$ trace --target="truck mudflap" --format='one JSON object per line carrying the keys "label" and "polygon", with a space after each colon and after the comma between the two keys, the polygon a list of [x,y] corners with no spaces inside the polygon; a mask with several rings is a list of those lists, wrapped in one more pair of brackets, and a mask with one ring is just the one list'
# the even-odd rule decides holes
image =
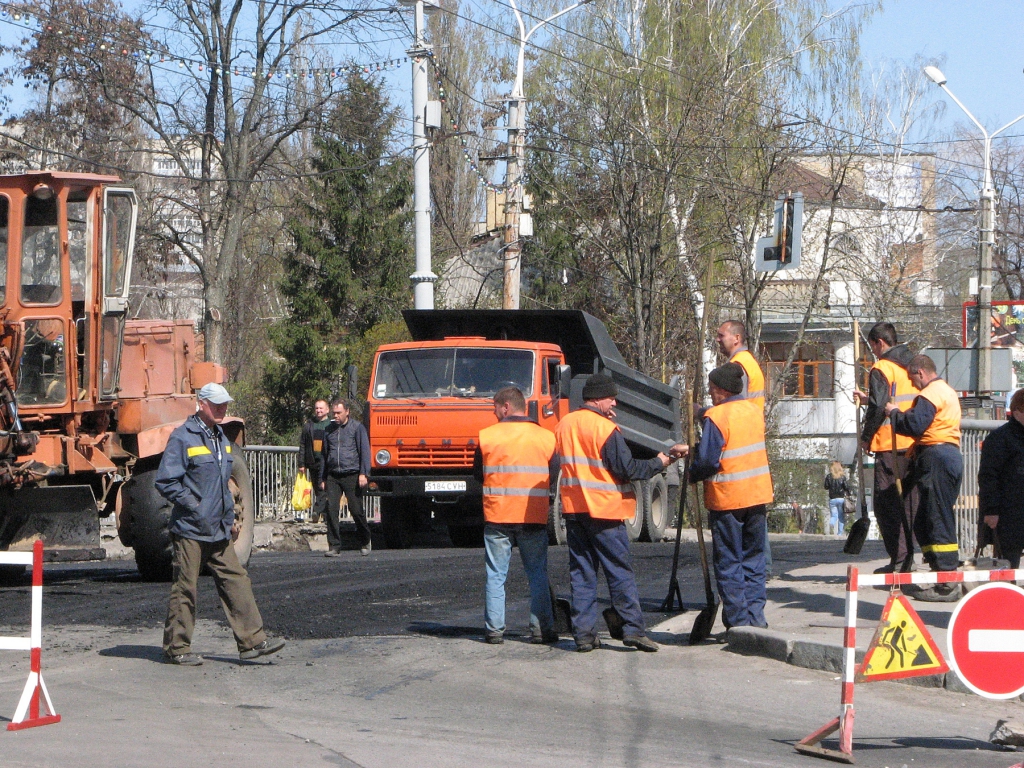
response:
{"label": "truck mudflap", "polygon": [[0,490],[0,550],[19,551],[31,551],[34,542],[41,539],[45,543],[44,557],[45,561],[67,561],[102,560],[106,556],[101,543],[98,511],[92,488],[87,485],[64,485]]}

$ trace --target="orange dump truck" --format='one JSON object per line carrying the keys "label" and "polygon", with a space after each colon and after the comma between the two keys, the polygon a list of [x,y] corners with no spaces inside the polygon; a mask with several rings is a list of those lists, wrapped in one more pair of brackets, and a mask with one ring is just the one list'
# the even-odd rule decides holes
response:
{"label": "orange dump truck", "polygon": [[[581,405],[582,386],[589,375],[598,371],[614,377],[620,389],[616,419],[636,457],[649,457],[680,440],[679,391],[628,367],[601,322],[585,312],[565,310],[413,310],[402,313],[414,341],[380,346],[376,353],[368,396],[367,425],[373,457],[370,493],[380,497],[381,526],[388,547],[407,547],[415,531],[436,523],[446,524],[454,545],[472,547],[482,542],[482,498],[480,485],[471,475],[479,430],[494,423],[492,397],[499,389],[513,384],[526,395],[529,418],[552,432],[561,418]],[[676,468],[637,485],[637,516],[627,524],[633,539],[660,540],[673,512],[670,496],[679,491]],[[564,543],[564,528],[556,497],[552,497],[549,524],[551,543]]]}
{"label": "orange dump truck", "polygon": [[[192,322],[128,320],[128,298],[138,205],[134,191],[114,176],[53,172],[0,176],[0,550],[30,550],[35,540],[44,540],[48,560],[103,559],[98,519],[115,512],[122,541],[135,549],[138,568],[146,579],[170,578],[169,504],[155,493],[153,478],[170,432],[196,409],[193,391],[209,381],[224,381],[224,368],[197,360]],[[249,559],[254,519],[251,484],[244,462],[236,461],[233,479],[243,530],[235,546],[244,562]],[[230,438],[240,443],[244,437],[241,421],[233,420],[225,426]]]}

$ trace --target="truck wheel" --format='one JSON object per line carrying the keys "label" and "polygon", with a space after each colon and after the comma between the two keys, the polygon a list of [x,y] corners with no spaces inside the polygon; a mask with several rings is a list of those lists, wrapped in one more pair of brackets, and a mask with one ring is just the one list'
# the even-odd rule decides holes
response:
{"label": "truck wheel", "polygon": [[460,548],[475,548],[484,546],[484,529],[483,525],[449,525],[448,530],[449,536],[454,546]]}
{"label": "truck wheel", "polygon": [[130,531],[130,539],[133,543],[137,567],[143,580],[153,582],[171,581],[172,573],[172,546],[168,528],[172,507],[171,503],[162,497],[155,488],[156,468],[136,473],[123,484],[123,522]]}
{"label": "truck wheel", "polygon": [[667,483],[664,475],[658,475],[645,482],[644,517],[644,523],[640,537],[640,541],[660,542],[663,538],[672,513],[668,504],[669,500]]}
{"label": "truck wheel", "polygon": [[624,521],[629,539],[629,541],[634,542],[639,540],[644,527],[646,481],[634,481],[632,484],[636,499],[636,511],[633,517]]}
{"label": "truck wheel", "polygon": [[412,544],[412,525],[403,508],[402,503],[399,499],[381,496],[380,501],[380,511],[381,527],[386,547],[393,549],[408,549]]}

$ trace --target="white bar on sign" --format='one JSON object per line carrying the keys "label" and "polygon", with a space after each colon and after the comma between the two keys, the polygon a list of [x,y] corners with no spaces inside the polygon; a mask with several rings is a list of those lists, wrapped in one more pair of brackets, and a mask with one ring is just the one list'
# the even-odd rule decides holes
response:
{"label": "white bar on sign", "polygon": [[33,552],[0,552],[0,565],[32,565],[33,561]]}
{"label": "white bar on sign", "polygon": [[972,652],[987,652],[1006,653],[1011,652],[1024,653],[1024,630],[991,630],[975,629],[968,632],[968,650]]}
{"label": "white bar on sign", "polygon": [[19,638],[5,637],[0,639],[0,650],[31,650],[31,642],[30,638]]}

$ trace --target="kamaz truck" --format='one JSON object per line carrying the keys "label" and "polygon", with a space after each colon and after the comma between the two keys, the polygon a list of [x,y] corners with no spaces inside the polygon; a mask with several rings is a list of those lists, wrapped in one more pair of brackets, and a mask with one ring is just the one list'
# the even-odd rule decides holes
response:
{"label": "kamaz truck", "polygon": [[[0,550],[30,550],[35,540],[44,540],[46,560],[103,559],[99,518],[115,512],[122,543],[134,547],[139,570],[145,579],[170,579],[169,504],[155,492],[154,476],[170,432],[196,410],[194,390],[211,381],[224,382],[224,368],[199,360],[192,322],[129,320],[128,298],[138,206],[135,192],[113,176],[56,172],[38,172],[0,177]],[[250,479],[244,461],[235,461],[232,480],[242,531],[234,545],[243,563],[248,561],[252,546],[254,511]],[[242,444],[245,435],[241,421],[233,418],[223,425],[230,439]]]}
{"label": "kamaz truck", "polygon": [[[503,310],[412,310],[402,313],[413,341],[382,346],[376,351],[368,395],[367,425],[373,457],[369,493],[379,496],[381,525],[386,545],[397,548],[408,547],[416,531],[437,523],[446,525],[456,546],[475,546],[482,542],[482,489],[471,473],[479,430],[494,423],[493,396],[499,389],[513,384],[525,393],[529,418],[552,432],[561,418],[582,405],[582,386],[591,373],[606,373],[616,381],[619,391],[616,420],[635,456],[648,459],[681,439],[679,391],[628,367],[601,321],[583,311]],[[637,514],[627,524],[631,539],[660,540],[671,518],[679,482],[674,464],[665,472],[637,485]],[[552,494],[548,533],[552,543],[564,543],[566,535],[556,494]]]}

